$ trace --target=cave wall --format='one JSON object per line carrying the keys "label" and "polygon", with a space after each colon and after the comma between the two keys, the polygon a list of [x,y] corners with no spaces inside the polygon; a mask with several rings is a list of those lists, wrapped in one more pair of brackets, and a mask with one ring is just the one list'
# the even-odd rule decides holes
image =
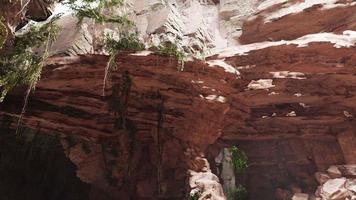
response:
{"label": "cave wall", "polygon": [[248,161],[249,165],[243,176],[237,178],[237,182],[242,184],[247,188],[249,195],[249,199],[262,199],[271,200],[276,199],[276,192],[278,188],[286,190],[293,190],[308,193],[312,193],[316,190],[317,184],[313,174],[318,171],[325,171],[329,166],[339,164],[345,164],[344,154],[335,136],[310,136],[308,137],[300,137],[275,139],[245,140],[237,141],[232,144],[236,145],[248,154]]}
{"label": "cave wall", "polygon": [[39,130],[21,127],[16,135],[15,132],[17,131],[11,128],[11,123],[17,123],[10,117],[6,116],[2,116],[0,120],[1,127],[0,132],[0,195],[2,200],[88,200],[89,196],[90,186],[79,179],[76,175],[76,167],[64,154],[62,146],[57,137],[53,135],[44,134]]}

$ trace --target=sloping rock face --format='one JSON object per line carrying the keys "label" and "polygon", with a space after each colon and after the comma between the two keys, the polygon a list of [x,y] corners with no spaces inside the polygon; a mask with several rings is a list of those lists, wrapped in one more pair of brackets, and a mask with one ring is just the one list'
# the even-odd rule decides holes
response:
{"label": "sloping rock face", "polygon": [[[194,55],[198,57],[206,57],[212,48],[222,48],[233,45],[237,43],[237,39],[241,34],[241,27],[243,23],[255,10],[259,2],[258,0],[248,1],[236,0],[219,2],[208,0],[190,0],[186,1],[178,0],[170,0],[166,1],[160,0],[126,0],[124,6],[116,9],[115,13],[120,14],[126,14],[135,25],[141,39],[148,46],[157,45],[169,41],[176,44],[180,48],[190,55]],[[89,21],[85,21],[86,27],[76,27],[76,22],[68,15],[61,18],[59,24],[66,24],[66,29],[71,28],[70,33],[74,32],[85,32],[89,31],[88,35],[100,43],[106,30],[117,31],[115,24],[103,25],[94,25]],[[72,38],[67,35],[68,31],[65,30],[60,34],[70,50],[67,54],[73,55],[73,53],[82,54],[84,49],[87,49],[88,43],[76,37]],[[63,51],[63,44],[57,43],[54,49],[58,52]],[[99,51],[98,44],[92,41],[91,44],[95,51]],[[77,48],[80,51],[76,52]]]}
{"label": "sloping rock face", "polygon": [[[192,62],[187,64],[184,72],[178,72],[176,63],[172,59],[156,56],[135,56],[122,54],[118,59],[119,70],[111,74],[112,82],[108,83],[105,97],[101,96],[103,83],[104,71],[107,60],[107,56],[98,56],[64,57],[52,58],[43,74],[41,83],[38,84],[35,95],[31,97],[24,123],[27,127],[40,126],[43,131],[59,133],[63,134],[63,143],[67,156],[78,166],[77,175],[81,180],[92,185],[91,199],[103,199],[106,195],[110,199],[132,199],[183,198],[186,193],[187,170],[191,168],[190,161],[206,148],[209,144],[213,144],[220,135],[227,112],[232,108],[221,99],[233,90],[231,86],[226,87],[220,83],[230,79],[234,80],[235,76],[231,74],[225,74],[224,70],[219,68],[209,68],[200,61]],[[22,99],[15,95],[8,98],[1,106],[2,114],[16,113],[21,106]],[[126,84],[128,79],[132,80],[127,94],[120,89]],[[86,140],[89,147],[82,148],[81,143],[72,141]],[[218,101],[210,98],[214,96],[222,96]],[[84,153],[86,148],[90,148],[90,153]],[[206,89],[203,85],[217,90]],[[117,109],[125,109],[118,113]],[[196,151],[186,151],[190,148]]]}

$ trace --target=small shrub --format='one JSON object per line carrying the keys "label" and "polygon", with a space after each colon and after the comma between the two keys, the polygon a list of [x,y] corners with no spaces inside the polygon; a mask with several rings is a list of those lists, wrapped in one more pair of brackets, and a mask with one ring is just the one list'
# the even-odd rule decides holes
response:
{"label": "small shrub", "polygon": [[247,155],[243,151],[239,149],[235,146],[233,146],[229,148],[229,150],[231,154],[231,159],[233,166],[235,174],[236,175],[241,174],[248,166],[248,160]]}
{"label": "small shrub", "polygon": [[165,42],[165,43],[160,45],[157,47],[153,47],[153,50],[157,51],[158,54],[171,57],[175,57],[181,65],[181,69],[180,70],[182,71],[184,67],[184,60],[186,56],[184,52],[185,51],[180,50],[176,44],[169,42]]}
{"label": "small shrub", "polygon": [[107,78],[111,70],[116,70],[117,68],[116,58],[117,54],[121,51],[136,51],[143,50],[145,49],[145,45],[139,40],[137,33],[133,33],[131,34],[120,34],[120,38],[119,40],[115,40],[112,35],[106,35],[105,38],[105,49],[110,55],[110,56],[109,60],[105,69],[105,73],[103,81],[103,88],[102,93],[104,97],[105,95],[105,90]]}
{"label": "small shrub", "polygon": [[[48,48],[51,42],[55,40],[58,33],[59,29],[55,22],[59,17],[54,17],[51,21],[46,24],[42,26],[35,26],[31,27],[29,31],[23,34],[16,37],[14,43],[13,49],[5,55],[0,58],[0,87],[1,89],[0,102],[4,99],[7,93],[14,87],[19,84],[29,85],[29,90],[34,89],[38,80],[39,80],[40,76],[44,63],[48,56]],[[45,49],[42,54],[35,54],[31,49],[34,48],[43,47],[44,45]]]}
{"label": "small shrub", "polygon": [[246,200],[248,199],[248,195],[247,191],[244,186],[240,185],[239,185],[235,188],[230,189],[227,193],[228,193],[227,196],[227,200]]}
{"label": "small shrub", "polygon": [[112,54],[119,51],[138,51],[143,50],[145,49],[145,45],[139,40],[138,35],[137,33],[131,33],[129,34],[125,33],[121,33],[119,37],[119,40],[114,39],[112,35],[109,34],[105,35],[105,50],[110,54]]}
{"label": "small shrub", "polygon": [[193,194],[190,194],[189,198],[187,199],[190,200],[198,200],[200,196],[198,192],[197,192]]}
{"label": "small shrub", "polygon": [[122,25],[132,25],[132,22],[125,16],[115,15],[111,14],[114,12],[108,12],[110,8],[122,6],[124,1],[122,0],[100,0],[96,1],[92,0],[65,0],[61,2],[63,3],[61,4],[66,4],[68,6],[75,12],[80,24],[84,18],[88,18],[92,19],[97,23],[114,23]]}

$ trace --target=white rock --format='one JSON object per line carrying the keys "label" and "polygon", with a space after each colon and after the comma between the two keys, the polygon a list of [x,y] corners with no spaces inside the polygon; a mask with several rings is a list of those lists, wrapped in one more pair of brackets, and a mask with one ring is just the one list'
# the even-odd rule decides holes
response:
{"label": "white rock", "polygon": [[276,86],[272,84],[273,82],[273,80],[271,79],[260,79],[258,80],[253,80],[248,84],[247,88],[253,90],[268,89]]}
{"label": "white rock", "polygon": [[337,178],[342,177],[342,173],[341,172],[338,168],[337,166],[330,166],[327,170],[328,173],[331,178]]}
{"label": "white rock", "polygon": [[90,54],[94,52],[93,44],[93,39],[92,35],[89,31],[89,27],[88,26],[89,20],[85,20],[82,24],[78,26],[78,19],[71,15],[66,15],[58,20],[57,23],[60,28],[60,31],[55,42],[51,46],[49,51],[51,55],[62,53],[69,54],[67,55]]}
{"label": "white rock", "polygon": [[218,60],[213,60],[207,61],[207,63],[210,67],[219,66],[217,67],[221,67],[226,71],[224,72],[232,73],[238,75],[240,75],[240,72],[234,67],[230,65],[225,62],[225,59],[222,59]]}
{"label": "white rock", "polygon": [[338,165],[334,167],[337,167],[338,169],[344,177],[356,178],[356,164],[351,164],[349,165]]}
{"label": "white rock", "polygon": [[224,184],[223,187],[225,192],[226,192],[230,189],[235,187],[235,177],[234,168],[231,159],[231,153],[228,148],[224,148],[222,152],[223,152],[223,158],[221,170],[222,170],[220,176]]}
{"label": "white rock", "polygon": [[269,73],[273,75],[273,78],[278,78],[282,79],[286,78],[295,79],[306,79],[305,75],[303,73],[299,72],[282,71],[277,71],[279,72],[271,72]]}
{"label": "white rock", "polygon": [[323,199],[332,200],[337,200],[345,198],[349,195],[347,189],[345,188],[346,178],[338,178],[334,179],[331,179],[326,182],[321,188],[321,190],[320,194]]}
{"label": "white rock", "polygon": [[356,179],[349,179],[348,181],[347,179],[346,185],[347,186],[345,186],[347,190],[351,191],[356,197]]}
{"label": "white rock", "polygon": [[308,200],[309,196],[308,194],[302,193],[297,193],[293,195],[292,200]]}
{"label": "white rock", "polygon": [[297,116],[295,111],[292,111],[288,113],[285,115],[288,117],[296,117]]}
{"label": "white rock", "polygon": [[216,175],[212,173],[209,167],[209,164],[207,160],[203,158],[196,158],[198,159],[202,159],[206,162],[205,166],[201,166],[205,169],[204,170],[199,172],[189,170],[190,177],[189,178],[189,185],[191,189],[190,194],[199,193],[200,195],[199,199],[203,200],[204,199],[225,200],[226,198],[223,191],[221,184],[219,183],[219,179]]}

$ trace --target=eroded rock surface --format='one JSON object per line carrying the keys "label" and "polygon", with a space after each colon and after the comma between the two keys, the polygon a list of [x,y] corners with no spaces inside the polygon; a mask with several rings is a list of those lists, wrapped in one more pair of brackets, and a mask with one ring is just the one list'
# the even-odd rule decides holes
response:
{"label": "eroded rock surface", "polygon": [[[192,188],[187,188],[190,175],[201,175],[209,180],[192,186],[204,192],[204,188],[222,198],[223,194],[216,176],[215,159],[223,147],[237,145],[248,154],[249,166],[244,175],[236,179],[234,183],[245,185],[249,193],[249,199],[284,200],[307,198],[341,199],[354,198],[354,172],[356,138],[354,117],[356,113],[355,97],[356,89],[355,6],[353,1],[276,1],[265,1],[263,5],[252,1],[243,5],[254,13],[241,13],[236,1],[192,1],[171,3],[137,1],[134,5],[136,15],[147,40],[179,38],[191,44],[199,49],[213,42],[214,31],[207,31],[199,21],[188,22],[193,16],[204,21],[211,19],[212,24],[220,23],[210,12],[208,8],[215,9],[218,2],[225,11],[219,14],[227,21],[236,20],[237,30],[221,32],[223,40],[214,40],[223,46],[232,45],[242,30],[242,36],[237,39],[241,44],[219,51],[205,61],[189,61],[182,72],[178,71],[176,61],[153,54],[134,54],[125,51],[117,57],[119,69],[111,73],[106,89],[106,96],[102,96],[104,71],[108,57],[97,55],[66,57],[56,56],[50,59],[35,92],[31,95],[28,108],[23,121],[24,125],[34,128],[39,127],[48,133],[57,132],[87,141],[90,150],[88,154],[81,144],[73,144],[69,138],[62,141],[66,154],[77,167],[77,175],[82,181],[91,185],[91,199],[104,199],[131,198],[136,199],[185,198]],[[19,87],[0,106],[2,116],[17,117],[22,105],[22,91]],[[205,162],[193,162],[202,152],[210,163],[211,171],[207,170]],[[195,171],[189,175],[188,170]]]}

